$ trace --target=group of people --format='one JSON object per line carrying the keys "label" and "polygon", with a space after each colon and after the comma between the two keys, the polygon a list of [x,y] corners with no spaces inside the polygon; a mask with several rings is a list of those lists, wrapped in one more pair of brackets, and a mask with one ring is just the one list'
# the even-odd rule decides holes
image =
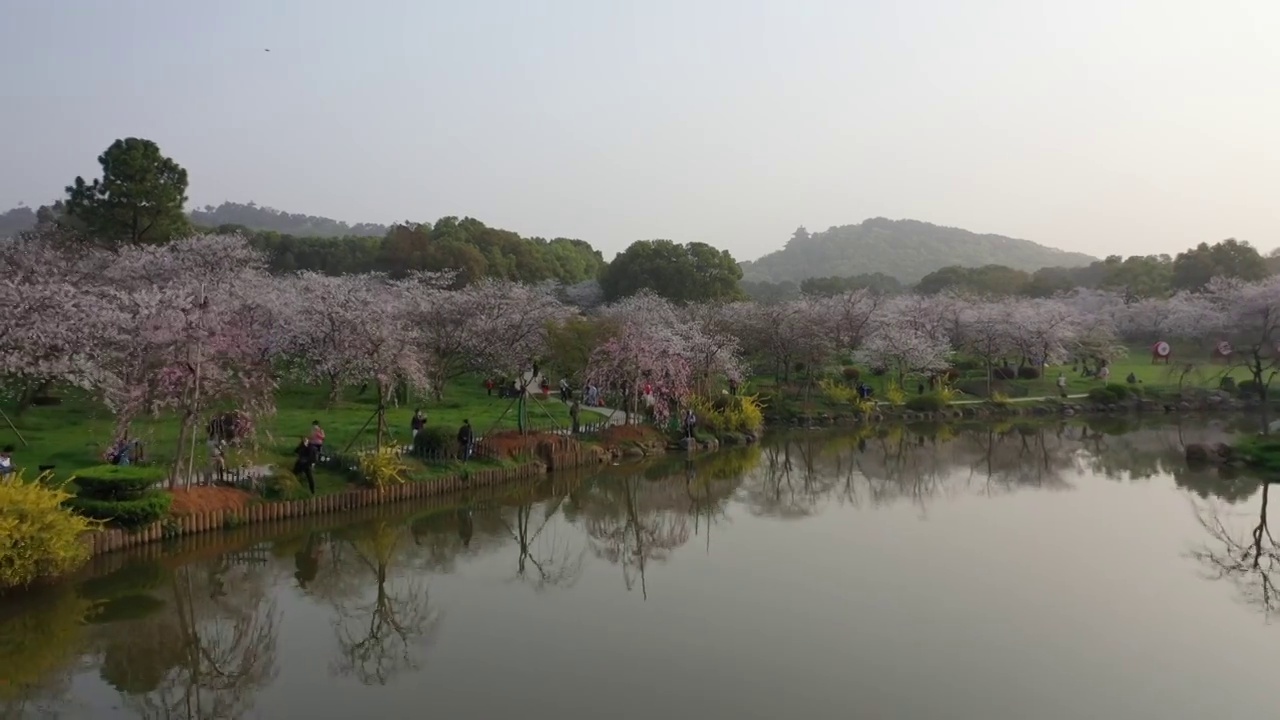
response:
{"label": "group of people", "polygon": [[[469,460],[473,453],[475,442],[475,435],[469,419],[465,419],[457,432],[456,437],[458,445],[458,458],[464,461]],[[419,407],[412,416],[410,426],[412,439],[416,440],[420,433],[427,427],[427,414]]]}

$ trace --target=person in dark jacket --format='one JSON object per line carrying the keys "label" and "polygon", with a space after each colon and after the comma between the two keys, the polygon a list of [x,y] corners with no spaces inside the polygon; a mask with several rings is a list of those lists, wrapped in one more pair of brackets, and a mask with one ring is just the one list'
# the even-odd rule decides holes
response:
{"label": "person in dark jacket", "polygon": [[459,429],[457,435],[457,440],[459,447],[459,458],[464,461],[468,460],[470,457],[474,440],[474,435],[472,427],[469,420],[464,420],[463,424]]}
{"label": "person in dark jacket", "polygon": [[315,482],[313,468],[316,456],[316,451],[307,437],[302,437],[300,443],[295,449],[296,459],[293,470],[294,474],[306,478],[311,495],[315,495]]}
{"label": "person in dark jacket", "polygon": [[411,421],[411,428],[412,438],[416,438],[419,433],[425,428],[426,422],[426,416],[421,409],[416,409]]}

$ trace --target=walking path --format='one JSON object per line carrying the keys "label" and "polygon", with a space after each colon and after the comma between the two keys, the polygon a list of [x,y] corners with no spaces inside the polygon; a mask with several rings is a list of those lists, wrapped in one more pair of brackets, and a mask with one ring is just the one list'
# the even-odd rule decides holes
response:
{"label": "walking path", "polygon": [[[1077,399],[1088,398],[1087,394],[1070,394],[1063,398],[1060,395],[1048,396],[1012,398],[1008,399],[1010,403],[1017,403],[1034,402],[1061,399]],[[990,401],[987,399],[974,399],[970,400],[960,400],[954,401],[949,405],[960,405],[983,404]]]}

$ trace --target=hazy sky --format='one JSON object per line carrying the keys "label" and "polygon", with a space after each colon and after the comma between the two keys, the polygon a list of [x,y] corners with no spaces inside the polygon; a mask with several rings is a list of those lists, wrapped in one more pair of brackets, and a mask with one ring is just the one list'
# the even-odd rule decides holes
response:
{"label": "hazy sky", "polygon": [[98,176],[97,155],[118,136],[150,137],[190,172],[192,204],[247,201],[350,221],[433,220],[442,215],[466,215],[528,235],[581,237],[611,254],[637,239],[703,240],[748,260],[780,246],[800,224],[815,230],[877,216],[915,219],[1014,236],[1097,255],[1169,252],[1234,235],[1267,250],[1280,240],[1280,0],[937,1],[571,0],[556,1],[302,0],[0,0],[0,67],[5,68],[0,125],[0,208],[55,199],[75,175]]}

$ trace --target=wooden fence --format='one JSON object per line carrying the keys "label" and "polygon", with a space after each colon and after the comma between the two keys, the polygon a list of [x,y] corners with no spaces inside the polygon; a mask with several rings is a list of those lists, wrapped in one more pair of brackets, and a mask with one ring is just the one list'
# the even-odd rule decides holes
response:
{"label": "wooden fence", "polygon": [[[456,492],[506,483],[539,479],[546,476],[548,469],[542,462],[530,462],[519,466],[504,468],[485,468],[443,477],[427,482],[408,483],[381,488],[353,489],[340,493],[301,500],[256,503],[237,510],[220,510],[174,517],[135,530],[111,529],[87,533],[84,538],[93,556],[141,546],[161,540],[249,525],[276,522],[308,516],[344,512],[424,498],[432,498]],[[241,559],[250,562],[250,554]]]}

